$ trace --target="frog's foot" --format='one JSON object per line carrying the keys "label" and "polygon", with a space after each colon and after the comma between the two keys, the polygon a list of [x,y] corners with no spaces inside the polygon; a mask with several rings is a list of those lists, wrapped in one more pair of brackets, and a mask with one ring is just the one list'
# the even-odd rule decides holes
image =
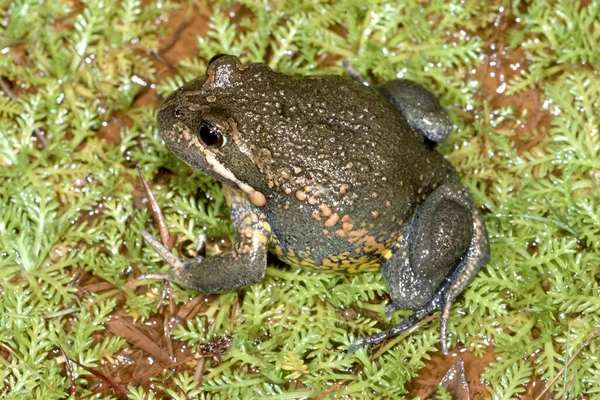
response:
{"label": "frog's foot", "polygon": [[[365,345],[372,345],[380,343],[388,338],[396,336],[408,330],[436,310],[440,308],[441,301],[441,295],[438,295],[433,299],[424,307],[416,311],[410,316],[391,328],[373,335],[359,338],[352,344],[348,350],[348,354],[353,354],[357,349]],[[443,350],[446,346],[446,342],[443,336],[441,340]],[[445,323],[447,326],[447,316],[445,321],[441,318],[440,327]],[[448,329],[444,328],[444,332]]]}
{"label": "frog's foot", "polygon": [[440,104],[438,98],[425,88],[416,82],[406,79],[396,79],[376,86],[377,90],[402,113],[409,126],[415,129],[432,142],[439,143],[445,140],[452,130],[452,123],[448,113]]}
{"label": "frog's foot", "polygon": [[258,241],[251,241],[253,246],[249,246],[245,240],[252,240],[252,236],[237,240],[234,244],[233,248],[217,256],[206,258],[200,256],[190,260],[182,260],[172,253],[144,229],[142,234],[146,242],[167,261],[171,268],[164,272],[153,272],[144,274],[138,277],[138,281],[147,279],[156,280],[165,280],[176,283],[185,288],[194,290],[200,293],[219,293],[234,290],[263,280],[266,268],[266,247],[260,245]]}
{"label": "frog's foot", "polygon": [[[401,112],[410,127],[417,130],[425,137],[435,143],[443,142],[450,133],[452,129],[452,124],[448,112],[441,105],[437,97],[423,86],[411,80],[405,79],[396,79],[374,86],[379,92],[379,93],[391,103]],[[370,86],[369,82],[350,64],[346,61],[342,61],[343,66],[350,77],[366,86]]]}
{"label": "frog's foot", "polygon": [[[462,291],[465,288],[460,286],[464,284],[465,271],[473,267],[473,265],[479,261],[475,258],[471,258],[465,257],[460,264],[444,282],[431,300],[422,308],[415,310],[413,314],[396,325],[386,330],[370,336],[357,339],[348,350],[350,354],[354,353],[359,347],[381,343],[385,339],[396,336],[408,330],[432,313],[441,309],[439,332],[440,330],[440,343],[443,354],[446,354],[448,349],[447,340],[447,334],[450,312],[455,299]],[[394,304],[390,304],[385,307],[386,314],[393,313],[396,309],[401,308]],[[464,286],[468,285],[468,281]]]}
{"label": "frog's foot", "polygon": [[384,306],[384,311],[385,315],[388,319],[392,319],[393,315],[393,313],[401,307],[396,304],[392,302],[390,302]]}
{"label": "frog's foot", "polygon": [[[151,272],[140,275],[137,279],[138,281],[145,280],[167,280],[176,282],[178,276],[186,267],[186,265],[201,264],[205,257],[199,256],[191,260],[183,260],[176,256],[159,241],[155,238],[146,230],[142,230],[142,235],[147,244],[148,244],[170,265],[171,269],[164,272]],[[206,236],[200,236],[199,239],[198,249],[202,249],[206,240]]]}
{"label": "frog's foot", "polygon": [[447,337],[448,319],[453,302],[468,285],[482,266],[486,263],[489,255],[489,245],[482,218],[466,189],[456,183],[448,183],[436,189],[416,211],[410,226],[396,252],[381,268],[383,274],[387,282],[392,304],[388,305],[385,310],[387,315],[398,308],[402,308],[415,310],[413,315],[390,329],[367,338],[359,339],[350,349],[354,351],[357,347],[367,344],[379,343],[386,338],[405,331],[434,311],[441,310],[440,327],[440,339],[442,350],[447,352]]}

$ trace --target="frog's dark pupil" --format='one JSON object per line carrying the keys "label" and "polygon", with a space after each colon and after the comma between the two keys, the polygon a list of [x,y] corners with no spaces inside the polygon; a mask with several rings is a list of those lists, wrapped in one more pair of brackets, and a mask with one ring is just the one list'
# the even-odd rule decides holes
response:
{"label": "frog's dark pupil", "polygon": [[200,138],[206,146],[211,147],[219,147],[222,145],[223,139],[222,135],[215,127],[211,125],[203,122],[200,126],[199,133]]}

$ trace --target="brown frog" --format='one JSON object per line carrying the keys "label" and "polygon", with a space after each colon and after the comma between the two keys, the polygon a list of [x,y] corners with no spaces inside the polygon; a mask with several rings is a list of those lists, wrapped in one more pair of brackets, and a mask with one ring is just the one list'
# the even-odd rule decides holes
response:
{"label": "brown frog", "polygon": [[172,266],[168,271],[145,274],[142,278],[165,279],[202,293],[215,293],[234,290],[264,279],[268,250],[289,264],[343,273],[381,270],[387,283],[391,302],[386,308],[387,315],[399,308],[415,310],[413,315],[387,331],[357,341],[350,350],[367,343],[378,343],[386,337],[402,332],[435,310],[442,310],[440,326],[442,349],[446,351],[446,331],[451,305],[487,261],[489,254],[488,238],[482,217],[453,166],[434,150],[434,143],[444,140],[451,130],[449,117],[436,98],[420,85],[408,80],[395,80],[372,88],[346,77],[324,76],[295,77],[276,72],[260,63],[244,65],[234,56],[218,55],[210,61],[205,75],[186,84],[167,98],[159,108],[157,120],[160,134],[170,149],[191,167],[222,182],[236,234],[232,249],[214,257],[184,261],[177,258],[145,231],[143,236]]}

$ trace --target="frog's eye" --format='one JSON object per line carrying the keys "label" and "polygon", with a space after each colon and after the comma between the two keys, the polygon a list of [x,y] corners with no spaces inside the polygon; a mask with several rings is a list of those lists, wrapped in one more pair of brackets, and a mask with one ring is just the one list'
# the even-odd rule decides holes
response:
{"label": "frog's eye", "polygon": [[217,127],[207,122],[202,122],[199,127],[198,134],[199,137],[204,143],[207,147],[215,148],[219,148],[223,146],[225,142],[224,136]]}

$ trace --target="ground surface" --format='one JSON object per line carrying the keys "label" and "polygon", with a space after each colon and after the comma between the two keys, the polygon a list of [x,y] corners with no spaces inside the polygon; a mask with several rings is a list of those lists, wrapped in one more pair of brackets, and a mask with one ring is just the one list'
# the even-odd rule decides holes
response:
{"label": "ground surface", "polygon": [[[0,1],[0,347],[0,396],[7,398],[177,398],[361,399],[431,396],[448,368],[462,357],[471,398],[595,398],[600,394],[598,347],[600,200],[600,51],[600,1],[552,2],[408,1],[397,7],[379,1],[305,2],[140,2],[135,0],[108,3]],[[413,332],[349,356],[344,351],[355,338],[389,326],[384,314],[385,286],[379,274],[340,276],[295,269],[273,262],[263,283],[220,296],[201,296],[161,283],[135,282],[140,273],[166,266],[141,240],[141,229],[157,231],[135,165],[139,165],[163,209],[176,251],[193,258],[197,236],[204,231],[210,239],[209,253],[229,247],[231,231],[219,185],[184,166],[160,143],[153,116],[161,98],[187,80],[202,74],[212,54],[237,53],[243,61],[262,61],[279,70],[297,74],[344,73],[340,61],[346,59],[375,83],[402,75],[431,87],[450,111],[456,130],[440,149],[457,168],[484,213],[492,244],[491,260],[453,308],[450,330],[452,345],[449,355],[439,353],[436,316],[428,319]],[[394,316],[394,323],[409,314],[401,311]]]}

